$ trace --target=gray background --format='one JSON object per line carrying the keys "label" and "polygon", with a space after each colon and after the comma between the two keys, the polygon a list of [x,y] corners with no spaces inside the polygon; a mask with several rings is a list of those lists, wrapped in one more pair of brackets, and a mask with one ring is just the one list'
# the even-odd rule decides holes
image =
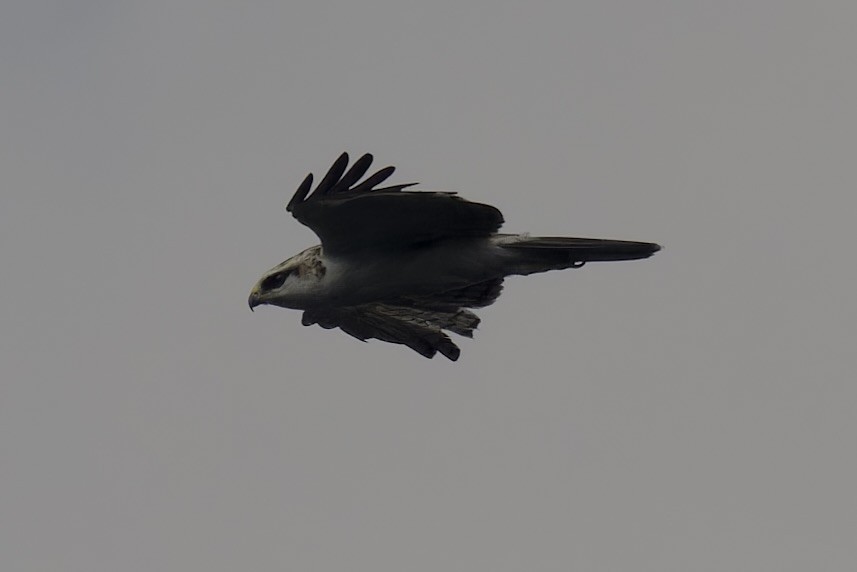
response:
{"label": "gray background", "polygon": [[[854,214],[857,79],[854,2],[671,1],[499,2],[25,1],[0,8],[0,174],[0,324],[0,567],[5,571],[445,570],[731,571],[854,570],[857,563]],[[262,272],[316,240],[282,208],[307,171],[321,172],[342,151],[375,153],[380,165],[398,165],[397,181],[421,180],[422,188],[455,190],[503,209],[509,231],[650,240],[667,246],[655,259],[509,280],[500,303],[481,312],[483,326],[457,363],[424,359],[406,349],[300,325],[300,313],[271,308],[249,313],[245,297]]]}

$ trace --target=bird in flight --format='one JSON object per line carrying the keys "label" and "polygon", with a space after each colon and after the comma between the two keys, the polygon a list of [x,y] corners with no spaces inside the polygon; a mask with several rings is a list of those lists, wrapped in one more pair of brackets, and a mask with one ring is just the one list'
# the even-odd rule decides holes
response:
{"label": "bird in flight", "polygon": [[493,206],[468,201],[451,192],[405,190],[416,183],[377,187],[394,173],[394,166],[385,167],[358,183],[368,171],[374,157],[365,153],[348,169],[349,156],[343,152],[311,193],[312,173],[305,178],[286,207],[297,220],[314,231],[322,241],[267,271],[252,289],[248,301],[251,309],[263,304],[303,310],[302,324],[340,329],[359,340],[375,339],[405,345],[429,359],[438,352],[455,362],[461,351],[444,331],[471,338],[480,320],[470,309],[490,306],[500,295],[504,277],[580,267],[589,262],[647,259],[661,248],[655,243],[568,237],[532,237],[526,234],[498,234],[504,221],[501,212]]}

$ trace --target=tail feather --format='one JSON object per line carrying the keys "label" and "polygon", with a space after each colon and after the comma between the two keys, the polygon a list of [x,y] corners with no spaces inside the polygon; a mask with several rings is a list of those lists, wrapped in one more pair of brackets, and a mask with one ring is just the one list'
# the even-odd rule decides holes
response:
{"label": "tail feather", "polygon": [[497,244],[514,253],[512,274],[528,274],[558,269],[579,267],[589,262],[635,260],[647,258],[653,255],[662,248],[656,243],[602,239],[559,237],[508,237]]}

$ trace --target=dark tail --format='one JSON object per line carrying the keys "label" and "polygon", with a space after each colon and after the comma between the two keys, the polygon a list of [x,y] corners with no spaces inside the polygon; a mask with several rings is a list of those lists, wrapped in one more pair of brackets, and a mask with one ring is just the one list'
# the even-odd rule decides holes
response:
{"label": "dark tail", "polygon": [[579,267],[588,262],[633,260],[647,258],[659,251],[661,247],[654,243],[600,239],[558,237],[511,237],[498,243],[501,247],[515,253],[511,271],[515,274],[528,274],[550,270]]}

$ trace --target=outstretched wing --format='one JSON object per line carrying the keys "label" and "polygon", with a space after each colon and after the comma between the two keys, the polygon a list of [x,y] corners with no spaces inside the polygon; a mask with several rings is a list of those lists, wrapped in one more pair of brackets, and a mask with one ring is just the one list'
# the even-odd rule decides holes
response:
{"label": "outstretched wing", "polygon": [[310,191],[314,177],[310,173],[299,187],[286,207],[298,221],[312,229],[320,238],[325,251],[334,254],[369,249],[399,249],[440,239],[455,237],[487,236],[497,231],[504,222],[499,210],[489,205],[470,202],[450,192],[404,191],[415,183],[394,185],[378,188],[395,170],[392,166],[380,170],[358,183],[368,170],[374,158],[369,154],[362,155],[346,173],[349,157],[344,152],[336,161],[312,193]]}
{"label": "outstretched wing", "polygon": [[453,361],[457,360],[461,351],[441,329],[446,329],[471,338],[472,334],[479,322],[479,318],[467,310],[451,312],[432,311],[378,303],[349,307],[329,308],[304,311],[302,322],[305,326],[317,324],[326,329],[339,328],[350,335],[363,341],[373,338],[387,342],[405,345],[426,357],[431,358],[438,352]]}
{"label": "outstretched wing", "polygon": [[461,351],[442,330],[446,330],[471,339],[481,319],[465,308],[488,306],[496,300],[502,289],[502,278],[471,285],[467,287],[423,297],[403,297],[383,303],[377,303],[348,307],[335,307],[305,311],[302,320],[303,325],[317,324],[326,329],[337,328],[363,341],[373,338],[388,342],[406,345],[426,357],[431,358],[438,352],[453,361],[458,359]]}

